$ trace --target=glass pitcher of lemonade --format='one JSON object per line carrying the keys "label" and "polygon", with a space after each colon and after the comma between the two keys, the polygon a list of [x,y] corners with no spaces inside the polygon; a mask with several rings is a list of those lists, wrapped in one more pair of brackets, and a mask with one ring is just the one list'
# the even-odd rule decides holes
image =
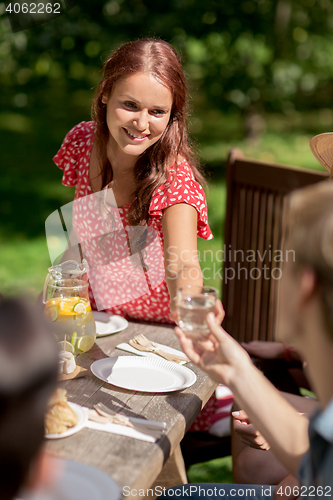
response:
{"label": "glass pitcher of lemonade", "polygon": [[88,351],[94,344],[96,337],[96,327],[89,300],[88,289],[87,272],[85,261],[79,264],[73,260],[69,260],[58,265],[49,267],[44,287],[43,296],[43,301],[45,305],[44,313],[47,318],[55,323],[57,336],[59,341],[61,350],[67,351],[77,354]]}

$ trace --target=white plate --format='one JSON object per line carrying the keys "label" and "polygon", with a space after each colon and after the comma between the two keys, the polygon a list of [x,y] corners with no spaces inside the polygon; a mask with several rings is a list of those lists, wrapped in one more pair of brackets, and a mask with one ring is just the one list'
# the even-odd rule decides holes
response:
{"label": "white plate", "polygon": [[120,316],[116,315],[110,315],[106,313],[94,311],[93,314],[95,319],[96,327],[96,336],[99,337],[108,335],[116,333],[122,331],[128,327],[128,321],[124,318]]}
{"label": "white plate", "polygon": [[104,358],[93,363],[90,368],[92,372],[95,376],[103,381],[122,388],[135,391],[148,392],[171,392],[181,390],[191,386],[196,382],[196,376],[194,372],[188,368],[165,360],[160,358],[152,358],[128,356],[119,356],[121,357]]}
{"label": "white plate", "polygon": [[58,439],[67,437],[72,435],[80,431],[85,425],[88,419],[87,413],[84,411],[82,407],[74,403],[70,402],[68,402],[69,405],[75,413],[78,419],[78,422],[75,426],[68,428],[68,430],[63,433],[46,434],[45,437],[48,439]]}
{"label": "white plate", "polygon": [[67,461],[59,460],[59,466],[64,467],[64,469],[60,479],[54,487],[52,492],[41,492],[29,495],[27,492],[20,494],[17,500],[112,500],[119,500],[121,496],[121,492],[118,486],[114,480],[106,474],[100,470],[82,463],[66,460]]}

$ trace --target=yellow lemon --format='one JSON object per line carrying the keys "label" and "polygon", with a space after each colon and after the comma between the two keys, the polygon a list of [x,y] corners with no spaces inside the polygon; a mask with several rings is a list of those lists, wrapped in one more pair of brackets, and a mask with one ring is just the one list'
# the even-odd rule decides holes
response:
{"label": "yellow lemon", "polygon": [[78,314],[85,314],[87,310],[86,306],[82,303],[84,302],[77,302],[73,307],[73,311]]}
{"label": "yellow lemon", "polygon": [[69,319],[69,316],[73,316],[87,312],[91,310],[90,302],[86,299],[76,296],[78,297],[57,297],[49,300],[46,304],[46,310],[52,306],[58,307],[60,317],[58,319],[59,321]]}
{"label": "yellow lemon", "polygon": [[90,311],[83,315],[82,318],[77,322],[77,326],[81,326],[85,325],[89,323],[94,319],[93,315],[94,314]]}
{"label": "yellow lemon", "polygon": [[94,343],[94,337],[87,335],[84,336],[79,338],[77,342],[77,349],[81,352],[86,352],[90,350],[93,347]]}
{"label": "yellow lemon", "polygon": [[57,321],[57,320],[59,316],[59,310],[55,305],[51,305],[45,309],[45,315],[53,322]]}
{"label": "yellow lemon", "polygon": [[60,341],[59,344],[61,350],[71,352],[73,355],[74,353],[74,346],[70,343],[64,340],[65,341]]}

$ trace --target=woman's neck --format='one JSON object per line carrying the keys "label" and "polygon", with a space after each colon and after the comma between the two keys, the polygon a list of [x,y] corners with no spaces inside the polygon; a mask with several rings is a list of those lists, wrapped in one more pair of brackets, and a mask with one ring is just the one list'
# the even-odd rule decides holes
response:
{"label": "woman's neck", "polygon": [[136,184],[134,170],[137,157],[124,153],[112,139],[109,140],[107,151],[107,155],[112,167],[112,180],[109,185],[112,190],[116,200],[118,207],[124,206],[133,201],[136,189]]}
{"label": "woman's neck", "polygon": [[113,179],[126,176],[134,177],[135,163],[136,165],[137,157],[135,156],[126,154],[125,152],[121,150],[112,138],[110,137],[107,148],[107,157],[111,165],[112,165]]}
{"label": "woman's neck", "polygon": [[[117,202],[117,206],[124,206],[132,201],[136,190],[136,185],[134,172],[136,157],[124,154],[122,155],[113,155],[112,152],[110,156],[108,153],[108,158],[112,166],[112,180],[109,186],[112,190]],[[103,189],[101,170],[99,161],[95,145],[94,144],[91,154],[89,168],[89,175],[90,185],[93,192],[97,192]]]}

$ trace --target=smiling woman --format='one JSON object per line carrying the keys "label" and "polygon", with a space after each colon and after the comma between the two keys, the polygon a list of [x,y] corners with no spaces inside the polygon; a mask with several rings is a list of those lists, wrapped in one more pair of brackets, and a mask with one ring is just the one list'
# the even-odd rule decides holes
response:
{"label": "smiling woman", "polygon": [[213,236],[208,225],[206,199],[201,185],[204,180],[188,141],[185,119],[186,115],[187,87],[181,64],[173,47],[164,41],[153,39],[143,39],[123,45],[106,61],[102,78],[92,108],[94,121],[80,123],[68,133],[63,144],[53,161],[64,170],[63,184],[76,187],[73,226],[90,268],[90,297],[93,308],[106,310],[129,318],[170,323],[175,319],[173,304],[177,288],[185,284],[202,284],[203,280],[197,255],[197,235],[209,240]]}

